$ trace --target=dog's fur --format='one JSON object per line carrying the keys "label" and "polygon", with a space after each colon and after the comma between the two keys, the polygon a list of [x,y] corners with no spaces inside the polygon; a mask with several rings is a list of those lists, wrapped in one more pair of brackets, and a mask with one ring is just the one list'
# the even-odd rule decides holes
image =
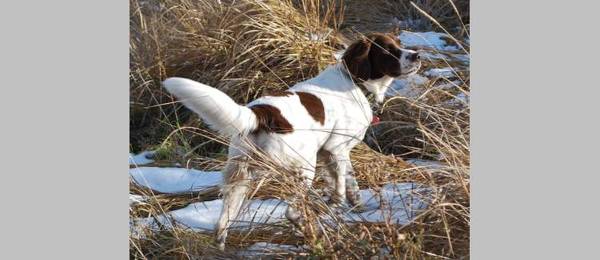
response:
{"label": "dog's fur", "polygon": [[[216,229],[216,239],[223,250],[230,221],[238,215],[244,199],[248,192],[249,178],[254,173],[236,159],[248,155],[242,140],[247,140],[278,163],[293,167],[306,179],[305,184],[310,186],[315,174],[315,168],[318,157],[322,157],[330,165],[329,169],[335,184],[335,193],[332,200],[338,203],[346,202],[346,176],[351,177],[353,171],[350,159],[350,150],[362,140],[373,116],[371,108],[362,88],[374,94],[377,103],[381,103],[388,87],[394,78],[415,73],[421,66],[417,52],[401,48],[398,40],[385,34],[372,34],[348,47],[342,58],[342,62],[329,67],[313,78],[297,84],[288,90],[257,99],[245,106],[238,105],[224,93],[216,89],[188,79],[178,78],[169,78],[163,82],[165,88],[186,106],[200,115],[205,122],[214,129],[231,138],[227,165],[224,170],[226,183],[223,189],[224,205]],[[297,220],[298,214],[289,206],[286,216],[293,221]],[[354,205],[359,203],[357,195],[349,193],[350,202]]]}

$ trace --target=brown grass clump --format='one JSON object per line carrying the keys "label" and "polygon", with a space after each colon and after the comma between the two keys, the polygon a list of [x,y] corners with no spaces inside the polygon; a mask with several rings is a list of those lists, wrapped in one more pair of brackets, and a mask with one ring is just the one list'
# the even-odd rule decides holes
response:
{"label": "brown grass clump", "polygon": [[[273,89],[286,89],[292,84],[315,75],[328,64],[334,62],[333,47],[337,45],[336,31],[342,17],[338,1],[270,1],[248,0],[240,1],[178,0],[156,1],[150,0],[142,1],[130,0],[131,30],[130,52],[131,56],[130,90],[131,102],[133,150],[145,149],[143,142],[152,137],[163,139],[171,131],[177,128],[176,123],[189,120],[189,113],[175,113],[176,106],[167,104],[172,101],[160,87],[160,82],[169,76],[184,76],[221,89],[240,103],[246,103],[260,95],[263,91]],[[187,140],[192,137],[180,137]],[[207,150],[216,149],[209,146]],[[208,140],[198,140],[202,143]]]}
{"label": "brown grass clump", "polygon": [[[439,24],[452,29],[453,37],[460,38],[468,31],[468,1],[431,0],[414,2],[421,12],[407,1],[301,0],[268,1],[250,0],[162,0],[130,0],[130,53],[131,150],[152,149],[158,151],[155,166],[174,166],[210,170],[221,169],[226,158],[227,141],[210,132],[191,112],[183,108],[161,89],[160,82],[170,76],[188,77],[221,89],[240,103],[245,103],[270,90],[285,89],[297,82],[314,76],[327,65],[336,62],[333,55],[345,41],[339,30],[351,38],[370,31],[386,31],[394,27],[392,17],[402,20],[419,19],[426,21],[425,12],[438,21],[425,23],[423,29],[434,28]],[[153,228],[136,224],[139,219],[152,219],[195,202],[211,200],[220,197],[218,188],[214,187],[198,192],[178,194],[163,194],[131,183],[130,193],[144,195],[145,202],[130,206],[130,257],[134,259],[162,258],[193,259],[209,258],[221,259],[240,258],[240,252],[258,241],[299,246],[293,249],[262,254],[267,258],[315,257],[340,259],[372,257],[376,259],[463,259],[469,257],[469,201],[470,195],[469,172],[469,105],[453,101],[459,93],[468,96],[470,91],[468,65],[448,55],[448,59],[425,62],[425,69],[435,67],[451,67],[459,69],[458,84],[451,88],[438,88],[446,79],[432,80],[417,98],[394,97],[385,104],[381,123],[373,127],[367,142],[356,147],[351,156],[359,187],[377,190],[387,183],[408,182],[421,184],[431,189],[429,207],[406,226],[389,223],[364,223],[350,224],[340,220],[340,214],[321,199],[323,181],[320,176],[312,189],[303,188],[294,172],[272,163],[257,150],[250,164],[264,172],[250,197],[288,199],[293,195],[301,195],[294,203],[305,219],[305,228],[300,232],[287,222],[257,226],[251,229],[231,231],[227,243],[227,252],[218,251],[212,241],[212,233],[196,232],[181,226],[160,226]],[[415,165],[406,158],[433,159],[443,164],[434,168]]]}
{"label": "brown grass clump", "polygon": [[345,19],[342,29],[349,29],[363,32],[373,32],[390,31],[396,29],[404,29],[430,31],[439,29],[419,11],[413,7],[413,3],[428,14],[435,18],[440,24],[446,28],[457,28],[459,34],[465,33],[466,25],[468,28],[469,14],[469,0],[418,0],[414,1],[406,0],[371,0],[367,1],[357,0],[345,0],[346,10]]}

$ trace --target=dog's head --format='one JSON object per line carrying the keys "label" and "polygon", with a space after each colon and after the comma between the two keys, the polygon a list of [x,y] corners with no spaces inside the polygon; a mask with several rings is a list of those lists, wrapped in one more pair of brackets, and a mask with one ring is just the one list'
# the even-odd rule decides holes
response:
{"label": "dog's head", "polygon": [[416,73],[421,65],[421,61],[418,52],[402,48],[398,39],[392,36],[385,34],[375,33],[369,35],[363,39],[357,41],[350,45],[343,55],[342,60],[351,75],[356,79],[363,82],[368,91],[374,94],[377,102],[379,103],[383,102],[384,95],[393,78],[410,75]]}

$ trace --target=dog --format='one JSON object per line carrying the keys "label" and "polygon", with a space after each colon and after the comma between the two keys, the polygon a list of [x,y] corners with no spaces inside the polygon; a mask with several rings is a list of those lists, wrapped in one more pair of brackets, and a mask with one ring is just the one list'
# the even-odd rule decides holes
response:
{"label": "dog", "polygon": [[[353,171],[350,159],[350,152],[354,146],[361,142],[373,119],[373,111],[365,94],[372,93],[377,104],[382,104],[386,91],[395,78],[416,73],[422,67],[418,51],[402,48],[398,39],[388,34],[374,33],[352,43],[343,54],[341,61],[328,67],[314,78],[298,83],[286,91],[256,99],[245,106],[239,105],[224,93],[212,87],[184,78],[169,78],[163,81],[163,86],[187,107],[199,115],[210,127],[231,139],[227,163],[223,171],[225,178],[223,189],[223,206],[216,228],[216,241],[220,249],[224,249],[230,221],[238,215],[249,189],[249,178],[253,175],[252,170],[244,167],[240,160],[234,159],[249,156],[242,140],[247,140],[277,162],[295,168],[304,179],[305,183],[309,188],[315,175],[315,169],[318,158],[324,159],[334,184],[334,193],[331,200],[335,203],[343,203],[349,198],[352,205],[361,204],[356,192],[346,188],[346,178],[353,180]],[[299,215],[292,207],[288,207],[285,216],[293,222],[298,221]],[[240,172],[244,172],[241,177],[236,177]]]}

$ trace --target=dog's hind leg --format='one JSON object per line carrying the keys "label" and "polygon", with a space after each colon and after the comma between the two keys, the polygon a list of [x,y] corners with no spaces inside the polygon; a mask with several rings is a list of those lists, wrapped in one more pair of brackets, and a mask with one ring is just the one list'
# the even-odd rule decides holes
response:
{"label": "dog's hind leg", "polygon": [[[297,228],[301,230],[303,229],[302,222],[302,217],[300,213],[292,204],[297,200],[296,196],[289,201],[289,205],[286,211],[285,215],[288,220],[294,224]],[[299,169],[301,176],[303,179],[304,186],[301,188],[305,188],[308,191],[312,185],[315,175],[315,169],[316,159],[314,159],[314,164],[312,165],[308,165],[303,168]]]}
{"label": "dog's hind leg", "polygon": [[358,211],[359,212],[364,210],[361,201],[358,184],[354,176],[354,171],[350,159],[346,163],[346,172],[345,176],[346,182],[346,196],[348,200],[354,211]]}
{"label": "dog's hind leg", "polygon": [[239,160],[230,160],[223,171],[225,179],[225,183],[223,187],[223,208],[216,226],[216,242],[220,250],[224,251],[226,237],[228,233],[228,229],[231,225],[231,221],[237,217],[243,204],[246,199],[250,184],[250,176],[247,163],[244,159]]}

